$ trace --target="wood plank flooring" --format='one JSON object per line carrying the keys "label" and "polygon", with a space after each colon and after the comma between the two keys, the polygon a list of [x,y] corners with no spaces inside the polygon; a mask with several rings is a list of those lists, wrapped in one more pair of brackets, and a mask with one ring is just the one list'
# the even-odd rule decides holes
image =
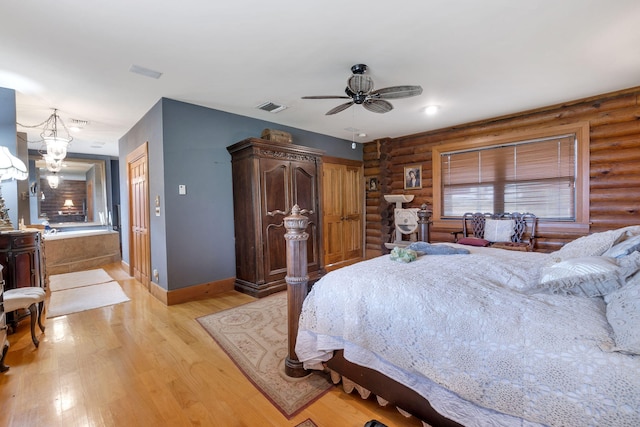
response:
{"label": "wood plank flooring", "polygon": [[382,408],[373,400],[363,400],[356,394],[345,394],[340,387],[336,387],[291,420],[287,420],[244,376],[195,319],[201,316],[253,301],[253,297],[233,291],[208,299],[168,307],[153,298],[143,286],[114,264],[104,267],[122,286],[131,301],[126,303],[45,320],[46,332],[39,335],[40,347],[36,350],[31,341],[28,321],[21,322],[17,332],[9,337],[11,347],[5,361],[11,369],[0,376],[0,426],[95,426],[295,426],[310,417],[319,427],[362,427],[368,420],[376,419],[390,426],[422,426],[416,418],[405,418],[393,408]]}

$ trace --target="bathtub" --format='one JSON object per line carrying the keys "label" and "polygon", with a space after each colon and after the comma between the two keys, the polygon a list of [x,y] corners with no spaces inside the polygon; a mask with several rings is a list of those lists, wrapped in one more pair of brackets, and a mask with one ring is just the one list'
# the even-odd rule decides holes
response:
{"label": "bathtub", "polygon": [[58,231],[54,234],[43,234],[42,244],[44,249],[45,265],[47,275],[59,274],[90,269],[121,261],[120,236],[118,232],[102,227],[97,228],[59,229],[54,226]]}

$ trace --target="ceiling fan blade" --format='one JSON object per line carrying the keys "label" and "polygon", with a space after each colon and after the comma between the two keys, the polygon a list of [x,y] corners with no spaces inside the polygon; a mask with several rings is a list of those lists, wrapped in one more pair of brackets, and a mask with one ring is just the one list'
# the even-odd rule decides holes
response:
{"label": "ceiling fan blade", "polygon": [[300,98],[303,99],[350,99],[350,97],[346,96],[304,96]]}
{"label": "ceiling fan blade", "polygon": [[366,101],[362,104],[364,108],[372,112],[379,113],[386,113],[392,110],[393,108],[392,104],[386,101],[378,99],[371,99]]}
{"label": "ceiling fan blade", "polygon": [[342,111],[348,108],[355,103],[352,101],[345,103],[338,106],[328,111],[325,115],[332,115]]}
{"label": "ceiling fan blade", "polygon": [[394,99],[410,97],[420,95],[423,90],[421,86],[404,85],[402,86],[396,86],[379,89],[369,95],[373,97],[379,99]]}

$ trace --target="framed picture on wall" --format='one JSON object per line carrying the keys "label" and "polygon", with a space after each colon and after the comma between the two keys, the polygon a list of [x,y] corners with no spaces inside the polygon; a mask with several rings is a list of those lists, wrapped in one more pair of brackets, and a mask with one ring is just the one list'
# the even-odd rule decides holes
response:
{"label": "framed picture on wall", "polygon": [[422,165],[410,165],[404,167],[404,174],[405,182],[404,189],[422,189]]}
{"label": "framed picture on wall", "polygon": [[369,191],[378,191],[378,181],[376,177],[371,177],[368,182],[367,189]]}

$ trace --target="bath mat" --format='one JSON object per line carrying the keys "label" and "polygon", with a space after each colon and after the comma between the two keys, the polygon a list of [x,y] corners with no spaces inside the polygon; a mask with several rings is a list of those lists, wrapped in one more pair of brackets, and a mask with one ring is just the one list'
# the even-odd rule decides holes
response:
{"label": "bath mat", "polygon": [[57,291],[102,283],[110,282],[114,280],[104,269],[94,269],[89,270],[53,275],[49,276],[49,288],[52,292]]}
{"label": "bath mat", "polygon": [[287,330],[287,296],[285,291],[247,304],[198,318],[199,322],[230,357],[242,372],[285,417],[291,418],[320,397],[333,386],[328,376],[316,371],[303,378],[288,378],[284,372],[284,359],[288,353]]}
{"label": "bath mat", "polygon": [[51,318],[116,304],[128,301],[130,300],[116,281],[111,282],[57,291],[51,293],[49,304],[46,308],[47,318]]}

